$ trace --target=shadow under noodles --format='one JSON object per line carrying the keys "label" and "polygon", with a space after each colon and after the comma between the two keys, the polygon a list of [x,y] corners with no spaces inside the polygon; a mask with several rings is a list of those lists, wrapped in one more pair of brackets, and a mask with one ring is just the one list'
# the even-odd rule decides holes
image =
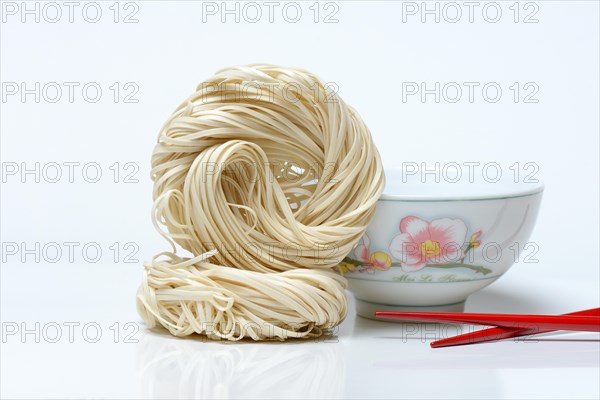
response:
{"label": "shadow under noodles", "polygon": [[344,392],[345,366],[341,344],[328,341],[307,340],[282,343],[278,342],[217,342],[204,340],[197,336],[176,338],[161,330],[149,331],[140,338],[137,357],[139,378],[141,386],[141,396],[151,398],[321,398],[342,397]]}

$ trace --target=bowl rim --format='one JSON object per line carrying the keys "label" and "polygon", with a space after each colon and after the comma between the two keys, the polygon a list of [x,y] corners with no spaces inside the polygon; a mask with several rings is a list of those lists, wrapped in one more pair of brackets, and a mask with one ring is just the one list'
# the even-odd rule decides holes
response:
{"label": "bowl rim", "polygon": [[447,201],[466,201],[489,200],[493,200],[526,197],[542,193],[545,188],[544,184],[540,182],[532,183],[530,187],[526,189],[522,188],[511,190],[513,191],[500,192],[497,194],[470,194],[466,195],[460,194],[394,194],[384,193],[380,196],[379,201],[407,201],[416,202],[420,201],[424,202]]}

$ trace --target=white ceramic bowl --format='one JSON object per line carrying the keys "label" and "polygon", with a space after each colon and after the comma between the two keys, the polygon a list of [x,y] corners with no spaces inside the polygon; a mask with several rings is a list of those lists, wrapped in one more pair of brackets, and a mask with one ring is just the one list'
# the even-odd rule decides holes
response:
{"label": "white ceramic bowl", "polygon": [[358,314],[371,319],[376,310],[443,311],[462,311],[469,295],[493,282],[506,272],[518,257],[523,258],[525,249],[530,253],[537,247],[528,241],[534,226],[542,197],[543,185],[537,182],[515,182],[511,174],[504,174],[500,179],[464,177],[456,182],[434,176],[397,171],[386,171],[386,188],[378,203],[375,215],[365,234],[355,249],[346,257],[341,265],[349,282],[349,288],[355,296]]}

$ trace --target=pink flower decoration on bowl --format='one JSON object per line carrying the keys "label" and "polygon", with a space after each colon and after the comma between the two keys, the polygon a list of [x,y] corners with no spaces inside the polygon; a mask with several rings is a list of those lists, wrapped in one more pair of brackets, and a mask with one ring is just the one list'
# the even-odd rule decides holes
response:
{"label": "pink flower decoration on bowl", "polygon": [[364,234],[354,251],[356,259],[366,264],[360,268],[359,272],[363,273],[366,272],[372,274],[377,270],[382,271],[388,270],[391,265],[391,259],[389,255],[384,252],[379,251],[371,253],[370,248],[370,240],[367,234]]}
{"label": "pink flower decoration on bowl", "polygon": [[429,222],[415,216],[406,216],[400,222],[400,234],[394,237],[390,243],[389,250],[393,257],[399,260],[402,270],[409,272],[414,272],[420,270],[429,264],[446,264],[459,262],[465,256],[464,247],[467,231],[466,225],[461,219],[443,218],[433,220]]}
{"label": "pink flower decoration on bowl", "polygon": [[370,240],[367,234],[364,234],[360,240],[359,243],[354,250],[354,254],[356,259],[367,263],[370,261]]}

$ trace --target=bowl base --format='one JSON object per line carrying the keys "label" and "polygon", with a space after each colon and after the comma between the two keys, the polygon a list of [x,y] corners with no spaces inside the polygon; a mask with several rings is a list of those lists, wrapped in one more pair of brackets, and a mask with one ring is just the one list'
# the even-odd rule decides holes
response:
{"label": "bowl base", "polygon": [[419,306],[397,305],[382,304],[374,303],[355,298],[356,306],[356,311],[359,316],[370,319],[382,321],[406,322],[408,320],[398,319],[378,318],[373,315],[377,311],[392,311],[415,312],[464,312],[464,310],[466,299],[460,302],[451,304],[427,306]]}

